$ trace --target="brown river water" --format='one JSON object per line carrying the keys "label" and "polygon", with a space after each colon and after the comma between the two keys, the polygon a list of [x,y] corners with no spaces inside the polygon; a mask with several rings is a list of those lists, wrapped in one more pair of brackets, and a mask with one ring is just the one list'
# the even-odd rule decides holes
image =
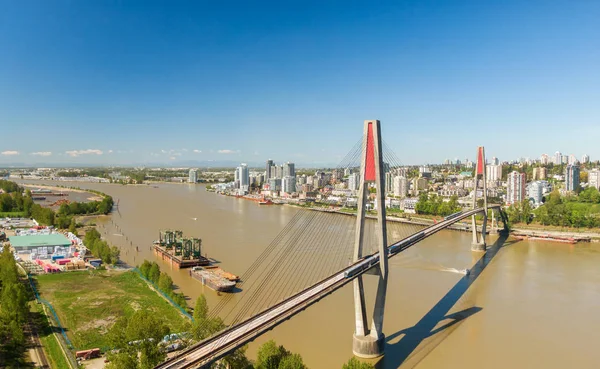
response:
{"label": "brown river water", "polygon": [[[507,240],[492,236],[487,243],[492,246],[485,256],[470,252],[471,234],[454,231],[442,231],[391,259],[384,328],[387,339],[386,354],[377,364],[378,368],[570,368],[600,368],[600,245],[592,243],[572,244]],[[203,185],[159,184],[157,189],[151,186],[126,186],[107,184],[61,183],[106,192],[119,202],[118,211],[98,222],[109,241],[122,248],[121,259],[132,265],[140,264],[144,259],[156,260],[150,248],[160,229],[182,229],[185,236],[202,238],[203,253],[217,260],[225,270],[241,275],[300,210],[285,206],[260,206],[250,201],[217,195],[206,191]],[[249,358],[255,358],[257,346],[270,339],[301,355],[310,369],[340,368],[351,356],[354,308],[351,285],[347,285],[251,343],[247,351]],[[190,299],[190,305],[201,293],[205,294],[211,308],[224,298],[190,278],[186,270],[175,270],[162,263],[162,269],[169,272],[175,283]],[[366,276],[367,300],[372,302],[374,291],[372,277]],[[473,270],[467,277],[452,270],[465,268]],[[19,181],[26,183],[53,183],[49,181]],[[417,230],[407,225],[406,234]]]}

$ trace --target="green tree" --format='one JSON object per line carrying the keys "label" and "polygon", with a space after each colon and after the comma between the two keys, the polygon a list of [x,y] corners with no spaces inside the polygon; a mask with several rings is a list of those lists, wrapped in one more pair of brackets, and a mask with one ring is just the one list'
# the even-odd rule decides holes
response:
{"label": "green tree", "polygon": [[153,262],[149,271],[148,278],[151,281],[156,284],[157,283],[160,276],[160,269],[157,263],[155,262]]}
{"label": "green tree", "polygon": [[371,364],[366,363],[359,361],[356,357],[352,357],[347,363],[343,365],[342,369],[375,369],[375,367]]}
{"label": "green tree", "polygon": [[170,276],[165,273],[161,272],[158,281],[158,288],[164,292],[166,293],[170,293],[172,289],[173,285],[173,282]]}
{"label": "green tree", "polygon": [[194,320],[201,321],[203,321],[207,319],[208,315],[208,305],[206,299],[204,295],[200,295],[197,299],[195,305],[193,315]]}
{"label": "green tree", "polygon": [[278,368],[279,369],[307,369],[306,365],[303,362],[302,357],[298,354],[290,354],[288,355],[283,357],[280,362]]}
{"label": "green tree", "polygon": [[274,340],[269,340],[260,347],[258,351],[257,359],[255,365],[255,369],[278,369],[280,363],[284,356],[286,356],[290,353],[282,346],[278,346]]}

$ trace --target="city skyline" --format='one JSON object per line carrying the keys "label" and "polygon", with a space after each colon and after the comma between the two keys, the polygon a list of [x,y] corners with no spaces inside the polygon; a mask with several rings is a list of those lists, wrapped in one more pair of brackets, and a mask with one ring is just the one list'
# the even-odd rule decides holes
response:
{"label": "city skyline", "polygon": [[0,165],[35,163],[113,165],[207,161],[262,162],[265,157],[284,157],[303,166],[336,165],[358,138],[363,119],[380,119],[388,145],[407,165],[442,162],[444,158],[473,157],[472,148],[481,145],[500,158],[537,157],[557,151],[600,158],[600,149],[595,141],[600,123],[596,103],[600,97],[596,40],[600,38],[598,3],[503,2],[500,10],[497,5],[464,2],[403,4],[392,2],[349,4],[340,1],[303,3],[303,8],[279,3],[227,7],[216,3],[160,4],[130,4],[50,2],[38,1],[34,7],[12,1],[4,5],[0,20],[0,46],[5,57],[0,59],[0,134],[13,139],[0,141]]}

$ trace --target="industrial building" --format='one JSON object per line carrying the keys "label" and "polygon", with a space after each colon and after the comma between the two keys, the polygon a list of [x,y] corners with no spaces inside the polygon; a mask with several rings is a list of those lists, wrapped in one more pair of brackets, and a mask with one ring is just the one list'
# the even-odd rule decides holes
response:
{"label": "industrial building", "polygon": [[71,246],[72,242],[68,238],[61,234],[57,233],[41,235],[13,236],[10,236],[8,240],[17,253],[28,251],[35,254],[42,255],[52,254],[57,246],[62,248]]}

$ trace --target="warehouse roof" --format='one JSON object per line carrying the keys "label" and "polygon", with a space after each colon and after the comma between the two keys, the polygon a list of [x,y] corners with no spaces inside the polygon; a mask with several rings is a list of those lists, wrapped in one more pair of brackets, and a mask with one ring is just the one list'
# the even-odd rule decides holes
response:
{"label": "warehouse roof", "polygon": [[13,236],[9,237],[9,241],[14,248],[25,247],[32,247],[55,246],[61,246],[65,247],[71,245],[71,241],[67,239],[64,235],[56,233],[55,234],[43,235]]}

